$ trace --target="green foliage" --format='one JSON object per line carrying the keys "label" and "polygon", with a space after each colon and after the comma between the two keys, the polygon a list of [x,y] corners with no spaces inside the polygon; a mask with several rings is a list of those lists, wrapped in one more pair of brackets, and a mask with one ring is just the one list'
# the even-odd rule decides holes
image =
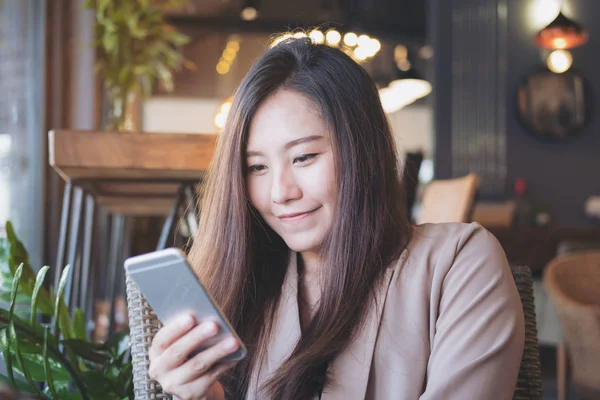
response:
{"label": "green foliage", "polygon": [[[43,399],[92,400],[133,399],[132,368],[129,350],[129,336],[125,333],[116,334],[103,344],[88,341],[85,326],[85,314],[77,308],[71,318],[62,295],[70,272],[69,265],[63,270],[58,290],[54,293],[43,286],[48,267],[44,267],[36,274],[31,267],[27,251],[16,235],[11,223],[6,222],[7,238],[0,238],[0,291],[9,308],[0,307],[0,346],[7,370],[7,376],[0,375],[0,382],[7,384],[18,392],[34,394]],[[50,324],[38,322],[38,315],[53,318]],[[42,383],[43,389],[39,389],[37,383]]]}
{"label": "green foliage", "polygon": [[193,69],[193,64],[182,56],[181,47],[189,42],[190,38],[164,22],[164,11],[181,6],[187,2],[183,0],[87,0],[86,7],[95,10],[96,21],[94,46],[98,49],[96,71],[102,75],[107,92],[113,107],[120,108],[116,114],[124,118],[123,110],[133,93],[140,93],[145,97],[151,94],[154,82],[158,81],[162,88],[169,92],[173,90],[173,71],[178,70],[183,66]]}

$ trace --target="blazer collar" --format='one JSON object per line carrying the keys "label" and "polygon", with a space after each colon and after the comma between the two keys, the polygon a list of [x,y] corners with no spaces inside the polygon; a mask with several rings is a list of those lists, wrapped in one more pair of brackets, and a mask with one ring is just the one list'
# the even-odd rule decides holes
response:
{"label": "blazer collar", "polygon": [[[392,276],[395,268],[387,268],[383,279],[375,290],[375,306],[369,308],[364,327],[355,337],[348,347],[333,360],[328,369],[328,379],[320,400],[363,399],[366,394],[371,364],[381,317]],[[280,300],[273,323],[272,335],[267,349],[266,360],[261,366],[252,380],[258,387],[262,386],[291,353],[300,338],[301,331],[297,298],[298,288],[297,253],[291,252],[284,281]],[[264,394],[255,396],[248,398],[266,398]]]}

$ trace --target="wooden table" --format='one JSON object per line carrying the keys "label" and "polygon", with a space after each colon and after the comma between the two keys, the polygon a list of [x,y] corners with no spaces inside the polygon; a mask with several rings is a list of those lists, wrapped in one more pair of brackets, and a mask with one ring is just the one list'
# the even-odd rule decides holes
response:
{"label": "wooden table", "polygon": [[138,215],[166,215],[171,208],[180,183],[201,180],[211,161],[216,143],[216,135],[180,134],[122,133],[56,130],[49,132],[49,162],[53,169],[57,171],[66,182],[77,185],[93,196],[96,202],[115,214]]}
{"label": "wooden table", "polygon": [[489,231],[496,236],[504,250],[510,263],[528,266],[534,275],[540,275],[545,267],[553,258],[557,256],[559,249],[559,244],[567,241],[582,242],[600,242],[600,228],[573,228],[557,226],[549,226],[547,227],[533,227],[522,229],[510,229],[488,228]]}
{"label": "wooden table", "polygon": [[195,186],[201,181],[211,162],[216,145],[217,136],[200,134],[126,133],[62,130],[49,131],[49,163],[65,182],[54,283],[56,288],[66,259],[73,269],[64,295],[70,308],[79,307],[86,311],[91,311],[90,296],[88,290],[96,205],[108,213],[111,227],[107,271],[107,283],[108,299],[114,299],[117,269],[120,263],[125,217],[146,216],[165,216],[166,220],[157,248],[164,247],[180,208],[185,207],[186,201],[195,212]]}

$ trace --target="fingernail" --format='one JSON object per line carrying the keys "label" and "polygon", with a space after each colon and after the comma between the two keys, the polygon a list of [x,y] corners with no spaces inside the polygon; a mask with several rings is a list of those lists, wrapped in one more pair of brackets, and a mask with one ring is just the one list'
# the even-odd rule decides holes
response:
{"label": "fingernail", "polygon": [[185,315],[181,317],[180,322],[181,326],[184,327],[189,327],[193,325],[194,321],[193,317],[190,315]]}
{"label": "fingernail", "polygon": [[223,345],[225,349],[232,350],[236,349],[238,347],[238,343],[236,339],[234,338],[228,338],[228,339],[224,341]]}
{"label": "fingernail", "polygon": [[204,322],[200,328],[201,333],[206,334],[210,334],[216,332],[216,324],[212,322],[206,322],[205,324]]}

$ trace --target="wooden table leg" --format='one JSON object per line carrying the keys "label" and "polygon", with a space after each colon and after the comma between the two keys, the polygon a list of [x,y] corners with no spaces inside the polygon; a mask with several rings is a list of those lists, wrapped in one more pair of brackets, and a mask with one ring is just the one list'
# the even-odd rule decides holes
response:
{"label": "wooden table leg", "polygon": [[65,255],[67,248],[68,233],[71,209],[71,202],[73,187],[71,182],[65,183],[62,204],[61,220],[60,227],[56,262],[54,272],[54,288],[58,288],[62,271],[64,267]]}
{"label": "wooden table leg", "polygon": [[556,355],[557,384],[558,400],[568,400],[569,396],[569,364],[567,350],[566,346],[564,343],[557,346]]}
{"label": "wooden table leg", "polygon": [[121,215],[112,215],[111,234],[111,239],[109,253],[109,261],[106,285],[106,299],[109,301],[110,307],[108,315],[108,335],[110,336],[114,331],[115,299],[116,299],[118,284],[117,280],[118,274],[117,268],[124,268],[121,264],[122,244],[124,235],[125,221],[125,216]]}
{"label": "wooden table leg", "polygon": [[84,311],[86,318],[86,330],[92,327],[93,317],[92,305],[95,293],[94,288],[95,272],[94,268],[98,265],[92,259],[95,237],[94,238],[96,214],[95,202],[92,195],[86,193],[85,198],[85,204],[84,225],[82,257],[81,268],[81,279],[78,292],[77,302],[77,306]]}
{"label": "wooden table leg", "polygon": [[167,241],[171,234],[174,225],[179,214],[180,208],[183,206],[186,199],[186,189],[187,183],[182,183],[179,188],[177,197],[174,202],[169,214],[166,219],[162,229],[156,249],[157,251],[165,249],[167,245]]}
{"label": "wooden table leg", "polygon": [[67,264],[70,265],[71,271],[67,283],[64,294],[65,301],[71,313],[73,313],[78,301],[77,297],[79,292],[80,285],[81,267],[80,258],[82,237],[83,232],[81,228],[84,194],[80,187],[73,187],[71,211],[70,218],[69,241],[67,255]]}

